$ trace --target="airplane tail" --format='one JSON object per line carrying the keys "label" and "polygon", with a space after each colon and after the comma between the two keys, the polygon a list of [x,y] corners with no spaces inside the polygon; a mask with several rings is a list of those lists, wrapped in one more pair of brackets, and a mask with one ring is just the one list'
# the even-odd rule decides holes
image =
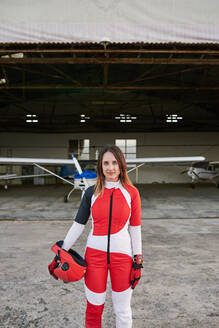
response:
{"label": "airplane tail", "polygon": [[85,186],[85,190],[86,189],[90,186],[89,185],[85,177],[81,175],[83,174],[83,173],[80,165],[77,159],[74,155],[75,154],[72,154],[72,158],[76,168],[78,172],[81,176]]}

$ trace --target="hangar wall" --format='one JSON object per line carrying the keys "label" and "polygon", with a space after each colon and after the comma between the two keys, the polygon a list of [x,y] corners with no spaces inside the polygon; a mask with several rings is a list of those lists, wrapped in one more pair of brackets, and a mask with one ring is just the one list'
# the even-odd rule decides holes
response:
{"label": "hangar wall", "polygon": [[[15,133],[0,133],[0,156],[21,157],[61,158],[68,158],[68,143],[70,139],[90,139],[90,159],[95,159],[96,149],[108,143],[115,143],[115,139],[137,139],[137,148],[136,157],[143,157],[179,156],[190,156],[201,155],[205,156],[207,160],[219,160],[219,133],[185,133],[180,132],[176,133],[114,133],[96,134],[92,133],[62,134],[37,134]],[[139,168],[138,183],[184,183],[189,182],[189,178],[185,175],[179,173],[185,168],[183,166],[146,166]],[[133,183],[136,179],[136,173],[129,173]],[[13,172],[19,173],[15,167],[13,167]]]}

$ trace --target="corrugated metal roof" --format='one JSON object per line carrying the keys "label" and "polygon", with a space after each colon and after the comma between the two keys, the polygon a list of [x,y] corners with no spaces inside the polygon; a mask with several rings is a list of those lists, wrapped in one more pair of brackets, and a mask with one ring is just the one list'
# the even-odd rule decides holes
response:
{"label": "corrugated metal roof", "polygon": [[[140,45],[146,47],[175,47],[173,46],[182,47],[205,47],[209,46],[214,47],[218,47],[219,49],[219,43],[194,43],[172,42],[155,43],[139,42],[122,42],[124,43],[118,42],[112,42],[106,41],[107,45],[110,46],[124,46],[122,47],[130,46],[134,47]],[[37,42],[39,43],[31,42],[0,42],[0,46],[22,46],[30,46],[28,45],[35,46],[98,46],[102,47],[104,43],[104,41],[102,42],[71,42],[73,43],[67,42]]]}

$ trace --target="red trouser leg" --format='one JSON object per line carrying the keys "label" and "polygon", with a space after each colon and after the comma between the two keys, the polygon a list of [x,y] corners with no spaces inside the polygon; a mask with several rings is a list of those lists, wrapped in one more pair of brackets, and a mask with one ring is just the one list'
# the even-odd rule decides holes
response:
{"label": "red trouser leg", "polygon": [[116,315],[116,328],[132,328],[132,317],[131,304],[130,306],[131,300],[132,292],[130,280],[130,274],[133,261],[129,255],[117,253],[110,253],[110,259],[111,265],[110,272],[112,288],[112,299],[113,303],[114,311]]}
{"label": "red trouser leg", "polygon": [[101,328],[101,322],[102,314],[104,306],[104,304],[100,305],[94,305],[87,301],[87,306],[85,320],[85,327],[88,328]]}
{"label": "red trouser leg", "polygon": [[85,259],[88,265],[88,267],[85,276],[85,289],[87,300],[87,306],[85,318],[85,328],[101,328],[101,319],[104,306],[106,290],[107,278],[108,273],[106,252],[100,251],[87,247],[85,255]]}
{"label": "red trouser leg", "polygon": [[130,304],[131,300],[131,291],[130,274],[133,261],[131,257],[128,255],[120,253],[110,253],[110,265],[107,264],[107,253],[103,251],[92,249],[87,246],[85,257],[88,267],[85,276],[85,289],[87,300],[87,305],[85,327],[88,328],[101,328],[101,318],[104,306],[108,269],[110,270],[111,282],[113,294],[113,303],[116,316],[116,328],[130,328],[132,325],[132,317]]}

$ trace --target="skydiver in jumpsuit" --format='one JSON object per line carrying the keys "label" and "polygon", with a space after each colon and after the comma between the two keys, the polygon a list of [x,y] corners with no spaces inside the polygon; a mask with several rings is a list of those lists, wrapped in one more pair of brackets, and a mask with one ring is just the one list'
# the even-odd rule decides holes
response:
{"label": "skydiver in jumpsuit", "polygon": [[[106,295],[107,277],[109,272],[111,280],[113,306],[116,316],[116,328],[132,328],[132,315],[130,303],[133,290],[140,278],[142,265],[141,218],[141,206],[140,197],[137,189],[133,186],[128,177],[126,169],[126,165],[123,153],[117,146],[111,145],[107,145],[100,153],[98,163],[98,175],[96,185],[87,188],[81,202],[75,221],[66,236],[62,248],[69,250],[82,232],[90,216],[92,223],[92,228],[88,237],[85,254],[85,259],[88,265],[85,277],[85,292],[87,300],[87,306],[85,320],[85,328],[101,328],[101,319]],[[136,258],[138,262],[136,265]]]}

